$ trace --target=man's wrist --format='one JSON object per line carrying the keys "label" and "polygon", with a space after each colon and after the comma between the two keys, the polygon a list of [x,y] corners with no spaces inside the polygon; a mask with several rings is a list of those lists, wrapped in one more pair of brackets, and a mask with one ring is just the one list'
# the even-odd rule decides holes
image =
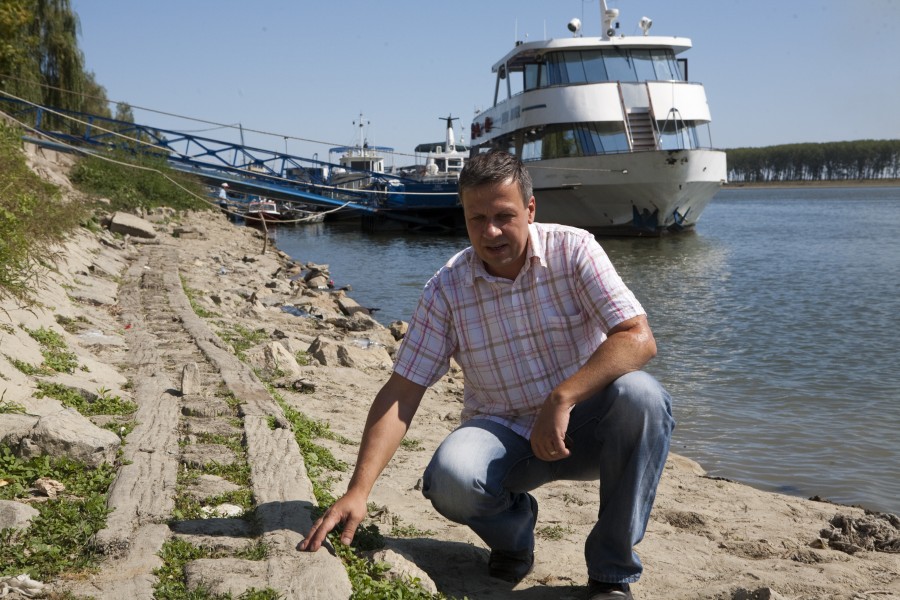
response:
{"label": "man's wrist", "polygon": [[576,404],[575,400],[569,397],[557,389],[551,392],[547,400],[548,404],[555,409],[568,411]]}

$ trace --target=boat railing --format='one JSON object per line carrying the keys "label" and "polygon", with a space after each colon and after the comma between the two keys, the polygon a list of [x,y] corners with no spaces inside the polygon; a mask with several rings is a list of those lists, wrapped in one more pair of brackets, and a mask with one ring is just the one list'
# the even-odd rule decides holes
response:
{"label": "boat railing", "polygon": [[686,123],[678,109],[674,107],[671,107],[668,112],[665,120],[661,128],[661,132],[664,136],[669,130],[669,124],[672,124],[672,129],[676,142],[678,145],[677,149],[682,150],[686,149],[683,136],[679,135],[679,132],[686,129]]}

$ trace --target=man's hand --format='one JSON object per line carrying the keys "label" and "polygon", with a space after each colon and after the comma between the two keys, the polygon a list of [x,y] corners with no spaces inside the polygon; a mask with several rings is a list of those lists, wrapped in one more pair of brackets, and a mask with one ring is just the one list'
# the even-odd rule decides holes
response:
{"label": "man's hand", "polygon": [[328,533],[340,523],[344,523],[340,540],[342,544],[349,545],[352,541],[357,528],[367,514],[366,499],[358,497],[348,493],[332,505],[313,525],[308,535],[298,546],[297,550],[314,552],[318,550],[325,540]]}
{"label": "man's hand", "polygon": [[570,413],[570,407],[559,404],[548,398],[543,405],[531,434],[530,441],[535,457],[545,461],[555,461],[568,457],[571,453],[565,443],[566,431],[569,423]]}

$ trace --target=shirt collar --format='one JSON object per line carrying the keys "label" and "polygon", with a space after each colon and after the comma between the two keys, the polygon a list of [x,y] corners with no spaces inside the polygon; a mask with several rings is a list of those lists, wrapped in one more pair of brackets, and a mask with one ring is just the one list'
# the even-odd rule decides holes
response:
{"label": "shirt collar", "polygon": [[[545,248],[542,237],[539,234],[539,229],[536,223],[529,224],[528,243],[526,250],[526,261],[520,274],[529,270],[533,264],[546,266],[546,261]],[[508,280],[496,277],[487,272],[482,261],[479,258],[471,246],[467,250],[468,276],[466,279],[466,285],[473,285],[476,278],[481,278],[491,282]]]}

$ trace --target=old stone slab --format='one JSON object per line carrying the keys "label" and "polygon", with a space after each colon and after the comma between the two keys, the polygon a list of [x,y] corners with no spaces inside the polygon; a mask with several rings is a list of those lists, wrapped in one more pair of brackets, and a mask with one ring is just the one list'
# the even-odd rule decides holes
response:
{"label": "old stone slab", "polygon": [[9,528],[18,530],[27,528],[35,517],[39,514],[38,510],[26,504],[20,502],[5,500],[0,500],[0,530]]}

